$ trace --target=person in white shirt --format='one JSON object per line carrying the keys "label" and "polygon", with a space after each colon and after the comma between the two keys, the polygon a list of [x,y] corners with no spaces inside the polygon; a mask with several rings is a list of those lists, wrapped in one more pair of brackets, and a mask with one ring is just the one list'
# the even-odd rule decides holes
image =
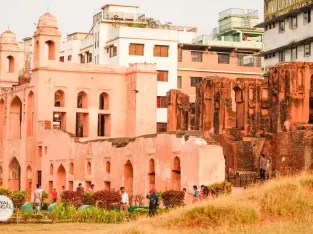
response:
{"label": "person in white shirt", "polygon": [[34,193],[34,200],[35,214],[38,214],[40,212],[42,203],[42,194],[43,190],[41,189],[39,184],[37,184],[37,188]]}
{"label": "person in white shirt", "polygon": [[123,187],[120,188],[121,193],[122,197],[121,195],[120,210],[121,211],[126,211],[127,213],[129,204],[129,199],[128,195],[125,191],[125,188]]}

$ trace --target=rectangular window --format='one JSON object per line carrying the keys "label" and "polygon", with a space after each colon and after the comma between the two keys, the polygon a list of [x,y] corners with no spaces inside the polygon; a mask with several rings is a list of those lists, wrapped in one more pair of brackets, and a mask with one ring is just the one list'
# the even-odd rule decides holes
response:
{"label": "rectangular window", "polygon": [[158,96],[157,99],[157,108],[167,108],[167,104],[166,97],[164,96]]}
{"label": "rectangular window", "polygon": [[182,50],[180,49],[178,49],[178,62],[182,62]]}
{"label": "rectangular window", "polygon": [[155,45],[154,48],[154,56],[157,57],[168,57],[169,53],[168,54],[169,46],[159,45]]}
{"label": "rectangular window", "polygon": [[81,54],[80,57],[80,61],[81,63],[85,63],[85,56]]}
{"label": "rectangular window", "polygon": [[109,49],[109,54],[110,58],[113,57],[117,56],[117,47],[115,46],[111,46]]}
{"label": "rectangular window", "polygon": [[177,87],[178,89],[182,89],[182,76],[178,76],[177,79]]}
{"label": "rectangular window", "polygon": [[297,47],[292,47],[291,50],[291,59],[292,61],[297,59]]}
{"label": "rectangular window", "polygon": [[194,62],[202,62],[202,52],[191,51],[191,61]]}
{"label": "rectangular window", "polygon": [[280,21],[279,22],[279,33],[281,33],[285,32],[285,22],[286,21],[282,20]]}
{"label": "rectangular window", "polygon": [[64,62],[64,56],[61,56],[60,58],[60,62]]}
{"label": "rectangular window", "polygon": [[304,24],[307,24],[311,22],[311,10],[308,10],[304,11]]}
{"label": "rectangular window", "polygon": [[297,15],[292,15],[291,18],[291,29],[296,29],[297,27]]}
{"label": "rectangular window", "polygon": [[160,71],[159,69],[157,77],[157,81],[166,82],[168,81],[168,71]]}
{"label": "rectangular window", "polygon": [[279,54],[279,62],[284,62],[285,60],[285,55],[284,51],[280,51]]}
{"label": "rectangular window", "polygon": [[202,77],[191,77],[191,87],[196,87],[196,85],[200,83],[202,81]]}
{"label": "rectangular window", "polygon": [[69,55],[68,57],[68,61],[71,61],[72,57],[72,55]]}
{"label": "rectangular window", "polygon": [[221,64],[229,64],[230,62],[230,55],[228,54],[218,54],[218,63]]}
{"label": "rectangular window", "polygon": [[129,46],[129,55],[143,56],[144,54],[144,44],[137,44],[131,43]]}
{"label": "rectangular window", "polygon": [[311,43],[305,43],[304,46],[304,55],[307,56],[311,55]]}
{"label": "rectangular window", "polygon": [[87,63],[93,62],[92,61],[92,53],[89,53],[88,51],[87,56]]}
{"label": "rectangular window", "polygon": [[167,132],[167,123],[157,123],[157,133],[166,132]]}

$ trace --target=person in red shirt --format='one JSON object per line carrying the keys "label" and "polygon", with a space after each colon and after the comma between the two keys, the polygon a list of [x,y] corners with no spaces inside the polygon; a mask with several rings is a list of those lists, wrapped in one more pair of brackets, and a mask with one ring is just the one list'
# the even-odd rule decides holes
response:
{"label": "person in red shirt", "polygon": [[52,193],[53,203],[56,203],[57,199],[57,193],[55,188],[54,188]]}

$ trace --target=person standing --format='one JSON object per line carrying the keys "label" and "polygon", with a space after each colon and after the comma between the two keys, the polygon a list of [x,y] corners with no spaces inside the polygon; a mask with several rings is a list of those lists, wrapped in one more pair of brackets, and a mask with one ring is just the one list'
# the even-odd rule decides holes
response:
{"label": "person standing", "polygon": [[94,192],[94,185],[93,183],[89,189],[89,192]]}
{"label": "person standing", "polygon": [[183,203],[184,201],[184,205],[187,205],[187,198],[186,194],[187,196],[187,192],[186,188],[183,188],[184,198]]}
{"label": "person standing", "polygon": [[197,185],[194,185],[193,187],[194,193],[193,194],[191,193],[188,194],[193,195],[193,203],[195,203],[199,201],[199,193],[200,193],[198,189],[197,190]]}
{"label": "person standing", "polygon": [[125,188],[123,187],[120,188],[121,194],[120,210],[120,211],[124,211],[127,212],[128,210],[129,203],[129,199],[128,195],[125,191]]}
{"label": "person standing", "polygon": [[36,187],[37,187],[37,188],[34,193],[34,202],[35,210],[35,214],[38,214],[40,212],[42,203],[42,191],[44,190],[40,189],[40,185],[38,183]]}
{"label": "person standing", "polygon": [[54,188],[52,193],[53,203],[56,203],[57,199],[57,193],[55,188]]}
{"label": "person standing", "polygon": [[265,174],[267,166],[267,161],[264,154],[261,154],[260,165],[260,174],[261,180],[265,180]]}
{"label": "person standing", "polygon": [[82,192],[83,188],[82,187],[82,183],[79,183],[77,188],[76,191],[78,192]]}
{"label": "person standing", "polygon": [[151,193],[145,197],[148,199],[149,199],[149,215],[150,217],[155,216],[157,212],[158,202],[158,197],[156,193],[156,191],[157,190],[153,189],[149,192]]}

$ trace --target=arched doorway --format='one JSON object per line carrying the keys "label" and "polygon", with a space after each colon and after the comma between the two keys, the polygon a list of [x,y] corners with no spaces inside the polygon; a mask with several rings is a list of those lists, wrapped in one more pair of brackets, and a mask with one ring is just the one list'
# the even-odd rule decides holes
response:
{"label": "arched doorway", "polygon": [[173,168],[172,173],[172,189],[175,190],[181,190],[181,168],[180,161],[179,157],[175,157],[174,160]]}
{"label": "arched doorway", "polygon": [[150,159],[149,164],[148,179],[149,177],[149,190],[152,190],[150,189],[155,188],[155,164],[154,159]]}
{"label": "arched doorway", "polygon": [[21,170],[20,165],[17,159],[14,157],[11,161],[9,165],[9,179],[8,186],[9,190],[13,191],[17,191],[20,190],[20,182]]}
{"label": "arched doorway", "polygon": [[32,185],[32,169],[29,165],[26,169],[26,189],[28,197],[28,201],[29,200],[31,199]]}
{"label": "arched doorway", "polygon": [[133,167],[130,161],[128,160],[126,164],[124,166],[124,186],[126,190],[127,194],[128,193],[130,197],[131,196],[133,195]]}
{"label": "arched doorway", "polygon": [[58,169],[57,172],[57,188],[55,189],[59,190],[63,187],[61,186],[66,186],[66,171],[63,165],[61,164]]}
{"label": "arched doorway", "polygon": [[11,139],[20,139],[21,137],[21,131],[22,113],[22,103],[19,97],[15,96],[10,106],[10,115],[9,119],[10,123],[10,127]]}
{"label": "arched doorway", "polygon": [[234,88],[235,93],[236,111],[236,128],[238,128],[240,130],[244,130],[245,118],[245,114],[244,99],[243,92],[241,88],[237,87]]}

